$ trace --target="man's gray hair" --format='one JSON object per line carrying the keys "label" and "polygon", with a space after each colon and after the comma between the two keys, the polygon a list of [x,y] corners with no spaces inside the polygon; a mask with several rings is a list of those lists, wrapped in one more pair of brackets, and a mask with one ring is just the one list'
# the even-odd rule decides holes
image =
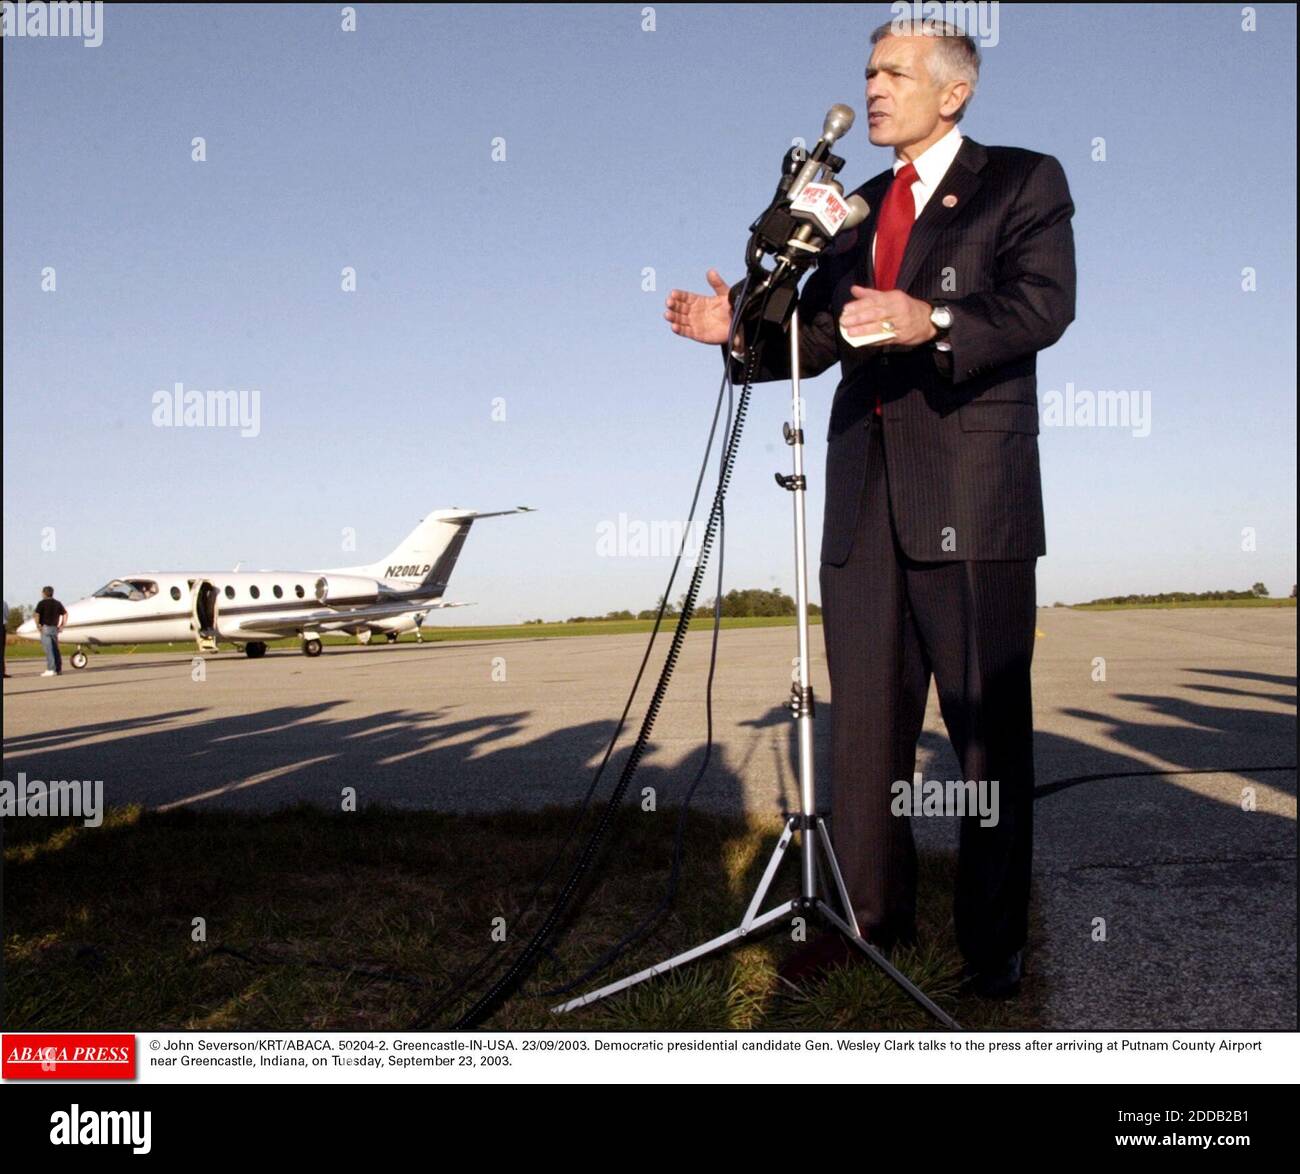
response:
{"label": "man's gray hair", "polygon": [[963,80],[970,86],[971,95],[954,116],[954,121],[961,121],[977,87],[981,59],[975,40],[951,24],[937,19],[894,19],[874,29],[870,41],[873,46],[888,36],[931,36],[937,39],[936,48],[931,60],[932,78],[936,85],[943,86],[955,80]]}

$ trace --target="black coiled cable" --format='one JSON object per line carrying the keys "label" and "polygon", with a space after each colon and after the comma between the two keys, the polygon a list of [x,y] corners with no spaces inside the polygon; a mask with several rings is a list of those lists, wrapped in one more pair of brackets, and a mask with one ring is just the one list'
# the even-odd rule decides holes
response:
{"label": "black coiled cable", "polygon": [[[665,662],[639,731],[616,786],[605,805],[598,823],[585,843],[558,896],[535,933],[503,975],[453,1024],[457,1030],[477,1026],[517,989],[560,922],[576,890],[602,848],[613,819],[643,757],[692,618],[713,543],[721,521],[724,501],[733,471],[747,410],[753,377],[761,352],[761,342],[748,348],[744,382],[736,405],[735,416],[725,441],[719,478],[697,561]],[[727,338],[733,338],[746,298],[742,289]]]}

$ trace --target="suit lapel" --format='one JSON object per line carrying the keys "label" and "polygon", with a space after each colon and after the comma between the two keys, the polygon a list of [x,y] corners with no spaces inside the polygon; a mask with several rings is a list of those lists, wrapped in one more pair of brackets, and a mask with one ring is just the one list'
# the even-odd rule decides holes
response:
{"label": "suit lapel", "polygon": [[984,147],[965,137],[952,164],[926,203],[909,236],[895,285],[897,289],[906,291],[939,235],[947,226],[963,213],[984,180],[980,173],[987,157]]}

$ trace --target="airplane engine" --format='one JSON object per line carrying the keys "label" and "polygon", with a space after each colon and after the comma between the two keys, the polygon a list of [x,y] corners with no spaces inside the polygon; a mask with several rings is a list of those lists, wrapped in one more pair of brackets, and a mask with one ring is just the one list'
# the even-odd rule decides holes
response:
{"label": "airplane engine", "polygon": [[374,579],[352,576],[331,575],[318,577],[314,589],[315,598],[320,604],[332,606],[353,606],[379,602],[383,591],[382,586]]}

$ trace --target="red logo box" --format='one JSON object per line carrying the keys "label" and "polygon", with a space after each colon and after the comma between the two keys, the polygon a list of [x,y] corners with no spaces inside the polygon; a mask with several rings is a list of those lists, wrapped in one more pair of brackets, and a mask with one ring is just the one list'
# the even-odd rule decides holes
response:
{"label": "red logo box", "polygon": [[135,1078],[136,1070],[135,1036],[130,1034],[105,1034],[55,1033],[51,1034],[5,1034],[2,1039],[3,1056],[0,1071],[5,1080],[56,1079],[130,1080]]}

